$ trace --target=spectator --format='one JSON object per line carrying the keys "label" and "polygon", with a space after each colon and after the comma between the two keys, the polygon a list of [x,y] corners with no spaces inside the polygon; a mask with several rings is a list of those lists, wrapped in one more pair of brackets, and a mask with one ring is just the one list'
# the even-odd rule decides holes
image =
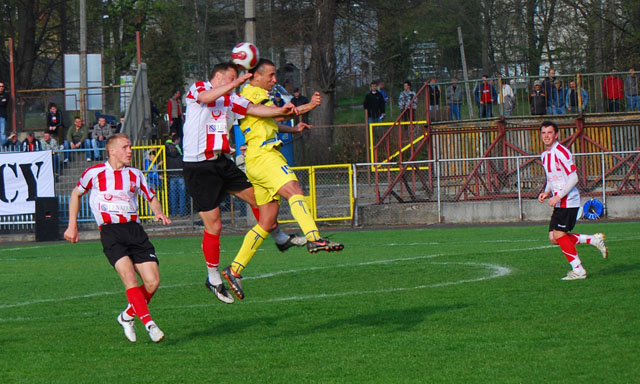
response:
{"label": "spectator", "polygon": [[185,183],[182,175],[183,163],[183,155],[182,150],[179,145],[180,140],[175,132],[172,132],[171,138],[165,142],[167,166],[168,183],[169,191],[169,210],[170,215],[174,215],[187,216],[186,193]]}
{"label": "spectator", "polygon": [[285,105],[285,101],[282,99],[282,95],[278,92],[276,92],[276,93],[273,100],[272,100],[274,104],[278,107],[282,107]]}
{"label": "spectator", "polygon": [[508,80],[505,79],[502,86],[501,99],[502,100],[503,114],[506,117],[511,116],[516,104],[515,94],[514,94],[513,90],[509,84]]}
{"label": "spectator", "polygon": [[551,114],[557,115],[560,114],[564,114],[565,107],[566,93],[567,91],[563,88],[560,80],[555,80],[554,87],[551,92],[551,96],[547,98],[551,100],[551,106],[550,108]]}
{"label": "spectator", "polygon": [[457,79],[452,77],[452,84],[446,88],[446,100],[448,107],[449,105],[450,117],[449,115],[450,120],[460,120],[460,107],[462,103],[462,89],[457,83]]}
{"label": "spectator", "polygon": [[[385,84],[383,80],[379,80],[377,84],[377,88],[379,93],[382,95],[385,102],[385,108],[389,101],[389,98],[384,89]],[[385,109],[385,113],[386,115],[386,111]]]}
{"label": "spectator", "polygon": [[482,83],[477,85],[474,90],[475,99],[479,109],[479,118],[493,117],[492,109],[494,103],[498,97],[495,87],[489,83],[487,75],[482,75]]}
{"label": "spectator", "polygon": [[429,82],[428,88],[427,88],[429,96],[429,111],[436,111],[439,109],[440,93],[440,89],[436,82],[436,78],[432,77]]}
{"label": "spectator", "polygon": [[553,114],[552,107],[552,95],[554,87],[554,84],[557,79],[555,75],[555,69],[550,69],[547,76],[543,79],[542,84],[542,89],[544,93],[547,97],[547,114]]}
{"label": "spectator", "polygon": [[31,152],[43,150],[40,141],[36,139],[33,132],[28,132],[26,139],[23,141],[22,146],[22,152]]}
{"label": "spectator", "polygon": [[401,112],[405,110],[405,108],[409,107],[407,111],[403,115],[403,121],[411,121],[415,118],[416,114],[417,104],[417,98],[415,98],[416,95],[414,91],[412,91],[412,85],[410,81],[406,80],[403,84],[403,90],[400,94],[398,100],[398,105]]}
{"label": "spectator", "polygon": [[46,115],[46,130],[54,136],[61,141],[64,136],[63,130],[64,131],[63,115],[55,103],[49,103],[48,108]]}
{"label": "spectator", "polygon": [[[148,153],[147,157],[144,161],[144,168],[147,176],[147,180],[150,187],[152,187],[154,191],[158,191],[161,185],[161,178],[157,171],[157,166],[161,164],[161,161],[156,161],[156,151],[151,149]],[[174,136],[177,137],[177,134]]]}
{"label": "spectator", "polygon": [[634,68],[629,69],[629,74],[625,80],[625,94],[627,98],[627,111],[640,111],[640,82]]}
{"label": "spectator", "polygon": [[[309,103],[308,97],[301,95],[300,91],[297,87],[293,92],[293,98],[291,99],[291,103],[295,105],[296,107]],[[307,114],[303,115],[294,116],[295,124],[297,124],[302,121],[306,123],[307,121]]]}
{"label": "spectator", "polygon": [[[586,111],[588,100],[588,94],[585,89],[580,88],[580,95],[578,94],[575,81],[570,81],[570,88],[566,91],[565,100],[565,107],[569,113],[575,113],[582,112]],[[580,105],[580,108],[577,107]]]}
{"label": "spectator", "polygon": [[58,142],[51,134],[47,128],[43,134],[43,139],[41,143],[42,150],[52,150],[52,157],[53,169],[56,180],[60,174],[60,159],[58,153],[53,152],[59,150]]}
{"label": "spectator", "polygon": [[93,128],[91,143],[93,148],[94,160],[99,160],[101,156],[101,151],[98,149],[105,148],[106,141],[113,133],[111,125],[107,123],[105,117],[100,117],[97,124]]}
{"label": "spectator", "polygon": [[374,81],[370,83],[370,91],[365,97],[363,105],[364,109],[368,112],[368,124],[380,122],[384,119],[385,103],[383,96],[377,91],[377,83]]}
{"label": "spectator", "polygon": [[117,133],[122,133],[125,121],[125,113],[121,114],[118,124],[116,125],[114,134]]}
{"label": "spectator", "polygon": [[183,112],[182,105],[180,100],[181,92],[178,90],[174,90],[172,97],[168,100],[167,107],[167,112],[170,124],[170,131],[175,131],[182,142],[183,136],[183,122],[182,118]]}
{"label": "spectator", "polygon": [[542,88],[542,84],[538,79],[534,83],[534,88],[531,92],[529,96],[530,110],[532,115],[545,115],[547,111],[547,96]]}
{"label": "spectator", "polygon": [[7,107],[9,103],[10,97],[6,91],[4,82],[0,82],[0,146],[4,145],[7,140],[6,131],[6,123],[8,115]]}
{"label": "spectator", "polygon": [[64,163],[67,163],[69,160],[70,154],[69,150],[83,148],[87,149],[86,154],[86,160],[91,162],[91,142],[88,136],[87,128],[83,126],[83,122],[80,117],[76,116],[74,119],[74,127],[70,128],[67,133],[65,143],[64,141],[65,154]]}
{"label": "spectator", "polygon": [[21,150],[22,145],[21,144],[18,140],[17,134],[12,132],[9,136],[8,140],[6,140],[2,147],[3,151],[6,152],[20,152]]}
{"label": "spectator", "polygon": [[607,109],[608,112],[621,112],[621,101],[623,97],[624,91],[624,85],[622,79],[616,76],[617,69],[613,68],[610,75],[603,81],[603,93],[608,102]]}

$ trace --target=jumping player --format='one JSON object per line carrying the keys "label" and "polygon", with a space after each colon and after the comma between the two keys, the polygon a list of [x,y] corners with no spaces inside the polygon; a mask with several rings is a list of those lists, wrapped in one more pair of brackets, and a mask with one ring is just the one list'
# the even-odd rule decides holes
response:
{"label": "jumping player", "polygon": [[[296,133],[312,127],[302,121],[294,127],[276,123],[273,118],[248,116],[240,122],[247,144],[247,150],[245,160],[247,175],[254,187],[255,195],[259,210],[259,221],[246,236],[240,251],[231,266],[226,267],[223,272],[237,298],[242,300],[244,296],[241,280],[241,274],[267,235],[276,228],[280,197],[287,199],[293,216],[303,231],[307,240],[307,248],[310,253],[321,251],[341,251],[344,245],[321,237],[296,176],[288,167],[284,157],[278,150],[282,143],[277,137],[277,131]],[[267,93],[276,83],[275,65],[267,59],[260,59],[256,67],[249,71],[253,76],[250,80],[250,84],[244,87],[241,94],[255,104],[262,104],[275,108]],[[297,107],[297,114],[305,114],[321,104],[320,94],[316,92],[309,103]]]}
{"label": "jumping player", "polygon": [[[159,342],[164,339],[164,334],[152,319],[149,313],[148,304],[159,286],[160,280],[158,261],[155,250],[143,228],[139,223],[138,213],[137,195],[142,195],[148,201],[157,221],[161,221],[165,225],[172,223],[162,212],[161,205],[153,189],[149,188],[143,173],[139,170],[129,166],[132,154],[131,144],[126,134],[115,134],[107,139],[106,146],[108,161],[89,168],[83,173],[77,185],[72,192],[69,207],[69,223],[64,235],[65,239],[73,243],[78,243],[77,218],[81,196],[90,191],[90,207],[100,230],[100,235],[105,255],[120,277],[125,287],[129,304],[125,310],[117,316],[117,320],[123,327],[126,338],[133,343],[137,340],[134,325],[134,316],[138,317],[143,323],[152,341]],[[141,277],[143,284],[139,285],[136,273]]]}
{"label": "jumping player", "polygon": [[541,136],[545,149],[541,156],[542,163],[546,174],[547,181],[545,190],[538,197],[539,202],[543,203],[549,197],[547,204],[554,208],[549,227],[549,239],[551,243],[559,245],[563,253],[569,262],[572,268],[562,280],[573,280],[586,279],[587,273],[582,265],[576,249],[576,244],[589,244],[596,247],[605,259],[608,257],[608,250],[605,243],[605,236],[602,232],[591,235],[569,233],[575,226],[580,205],[580,195],[576,186],[578,181],[576,169],[571,152],[558,142],[558,127],[555,122],[545,121],[541,123]]}
{"label": "jumping player", "polygon": [[[241,85],[253,75],[248,73],[238,78],[238,68],[232,63],[223,63],[215,65],[210,81],[198,81],[191,86],[186,97],[186,120],[184,126],[184,162],[183,173],[187,189],[204,224],[202,247],[208,272],[205,286],[223,303],[231,303],[235,300],[223,284],[218,268],[219,264],[221,223],[219,205],[229,192],[250,204],[254,213],[259,221],[254,191],[245,174],[228,157],[231,150],[228,137],[228,132],[235,119],[241,119],[248,115],[271,117],[294,114],[296,108],[291,104],[278,108],[255,104],[233,92],[235,88]],[[279,249],[283,251],[293,245],[304,245],[306,240],[277,230],[272,235]]]}

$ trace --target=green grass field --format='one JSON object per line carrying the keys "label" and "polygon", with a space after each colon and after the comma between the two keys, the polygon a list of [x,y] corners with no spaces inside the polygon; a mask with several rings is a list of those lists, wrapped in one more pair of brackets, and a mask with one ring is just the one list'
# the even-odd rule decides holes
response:
{"label": "green grass field", "polygon": [[[346,243],[344,252],[312,255],[299,248],[280,254],[269,238],[244,273],[245,300],[229,305],[221,304],[204,288],[205,268],[198,237],[153,238],[161,263],[162,285],[151,303],[151,314],[167,336],[161,344],[153,344],[137,321],[138,343],[128,343],[115,319],[127,302],[120,281],[105,259],[99,242],[10,245],[0,248],[0,383],[203,383],[207,382],[270,383],[337,382],[354,383],[627,383],[639,381],[640,313],[640,223],[579,223],[576,231],[585,233],[606,232],[611,257],[604,261],[596,249],[584,244],[577,248],[590,278],[582,281],[560,281],[570,267],[557,247],[548,245],[546,225],[336,232],[331,237]],[[222,239],[222,264],[229,264],[240,244],[241,237],[227,236]]]}

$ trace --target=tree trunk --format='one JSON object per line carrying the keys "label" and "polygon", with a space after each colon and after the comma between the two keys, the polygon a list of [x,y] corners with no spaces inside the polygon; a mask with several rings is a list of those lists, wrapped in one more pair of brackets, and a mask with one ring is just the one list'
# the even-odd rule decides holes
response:
{"label": "tree trunk", "polygon": [[[334,50],[334,27],[336,16],[336,0],[316,0],[314,27],[314,33],[312,38],[311,67],[310,83],[312,92],[319,91],[322,97],[322,104],[313,111],[310,117],[311,125],[320,126],[332,125],[333,120],[336,80],[336,58]],[[308,149],[305,162],[309,164],[317,164],[326,163],[331,156],[330,149],[332,141],[332,131],[328,129],[316,128],[305,134],[307,143],[314,147]]]}
{"label": "tree trunk", "polygon": [[37,10],[33,8],[38,5],[33,1],[17,1],[18,25],[18,29],[19,43],[16,50],[16,89],[28,89],[31,85],[31,80],[36,58],[36,32]]}

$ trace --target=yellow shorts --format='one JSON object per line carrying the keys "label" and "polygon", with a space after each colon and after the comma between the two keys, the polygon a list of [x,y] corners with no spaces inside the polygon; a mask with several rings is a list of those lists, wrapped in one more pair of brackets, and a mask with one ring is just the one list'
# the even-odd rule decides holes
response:
{"label": "yellow shorts", "polygon": [[263,205],[275,200],[279,201],[280,197],[277,194],[278,190],[290,181],[298,181],[294,172],[290,170],[284,157],[278,150],[270,150],[268,151],[260,151],[258,155],[246,158],[246,173],[249,180],[253,185],[257,204]]}

